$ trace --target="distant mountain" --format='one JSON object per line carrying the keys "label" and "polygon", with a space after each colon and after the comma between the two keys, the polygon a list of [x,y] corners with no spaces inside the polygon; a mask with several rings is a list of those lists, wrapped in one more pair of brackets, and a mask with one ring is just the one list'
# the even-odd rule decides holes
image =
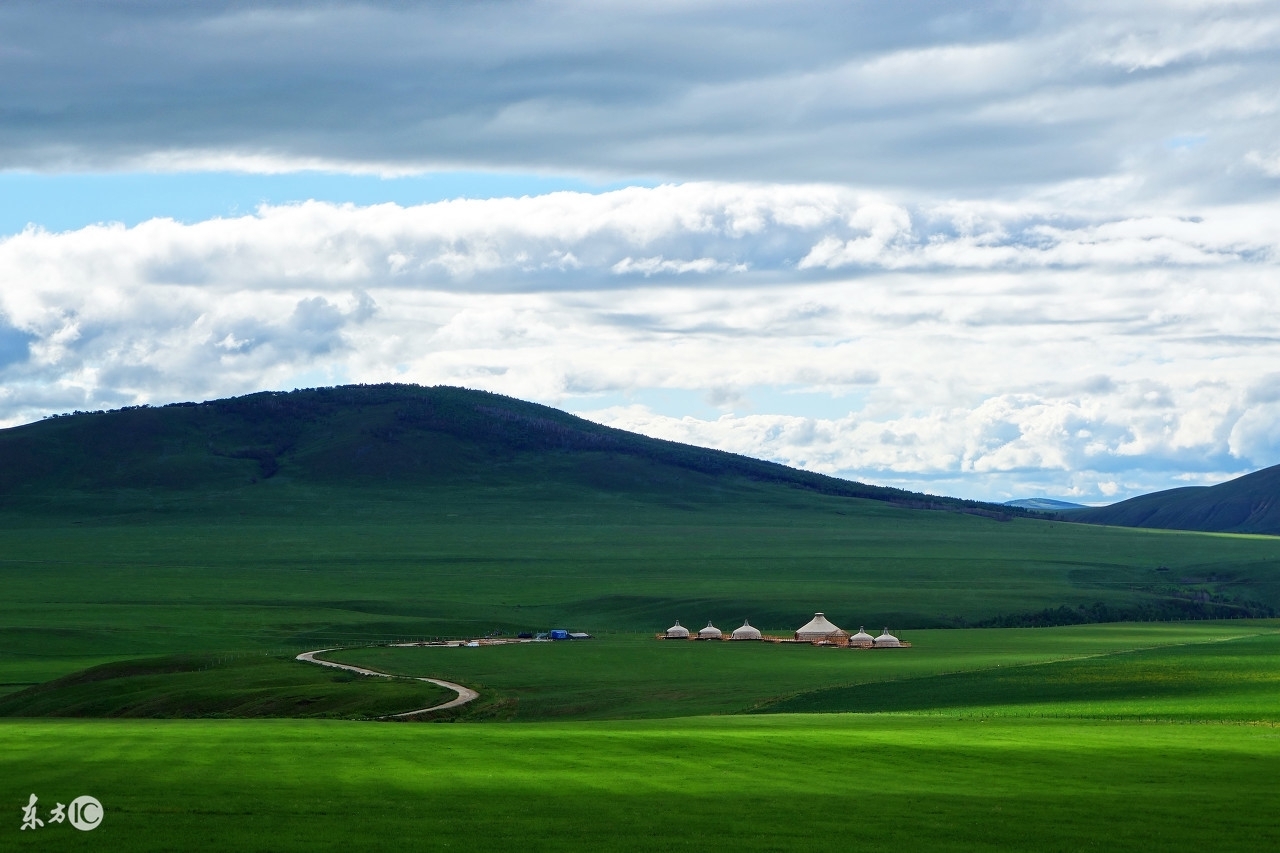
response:
{"label": "distant mountain", "polygon": [[1027,498],[1003,502],[1003,505],[1039,511],[1068,511],[1089,508],[1084,505],[1050,498]]}
{"label": "distant mountain", "polygon": [[1119,526],[1280,535],[1280,465],[1257,471],[1212,487],[1184,487],[1143,495],[1105,507],[1076,510],[1062,516],[1064,520]]}
{"label": "distant mountain", "polygon": [[712,494],[738,483],[769,483],[827,494],[883,501],[910,508],[941,509],[1001,517],[1022,514],[1018,509],[847,481],[730,453],[656,439],[597,424],[556,409],[500,395],[455,387],[382,384],[259,393],[232,399],[63,415],[0,431],[0,506],[34,508],[49,494],[140,496],[182,493],[225,494],[287,481],[299,487],[346,491],[372,486],[408,491],[479,486],[644,491],[672,500]]}

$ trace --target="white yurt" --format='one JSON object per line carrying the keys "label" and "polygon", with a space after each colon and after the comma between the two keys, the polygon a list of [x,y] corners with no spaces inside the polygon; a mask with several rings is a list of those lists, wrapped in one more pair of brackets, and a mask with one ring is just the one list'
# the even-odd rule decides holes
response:
{"label": "white yurt", "polygon": [[679,620],[676,620],[674,625],[666,630],[666,638],[687,639],[691,636],[688,629],[680,624]]}
{"label": "white yurt", "polygon": [[750,625],[748,620],[744,620],[743,625],[732,632],[731,637],[732,640],[762,640],[762,633],[756,628]]}
{"label": "white yurt", "polygon": [[709,621],[706,627],[699,630],[698,635],[700,639],[722,639],[722,632]]}
{"label": "white yurt", "polygon": [[824,613],[818,611],[810,621],[795,632],[795,640],[802,641],[840,640],[847,636],[841,629],[826,619]]}
{"label": "white yurt", "polygon": [[898,638],[889,633],[888,628],[885,627],[883,633],[874,639],[874,644],[876,648],[885,647],[901,647],[901,643]]}
{"label": "white yurt", "polygon": [[849,639],[849,645],[852,647],[860,647],[865,648],[874,646],[874,639],[871,634],[866,633],[864,627],[860,626],[858,633],[852,635]]}

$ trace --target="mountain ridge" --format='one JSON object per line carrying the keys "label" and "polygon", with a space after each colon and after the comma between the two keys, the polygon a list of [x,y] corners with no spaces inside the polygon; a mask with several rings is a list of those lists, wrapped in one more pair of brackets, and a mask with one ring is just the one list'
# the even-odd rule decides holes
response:
{"label": "mountain ridge", "polygon": [[1037,498],[1027,498],[1011,500],[1003,502],[1002,506],[1011,506],[1042,511],[1067,511],[1086,508],[1086,505],[1055,499],[1039,497]]}

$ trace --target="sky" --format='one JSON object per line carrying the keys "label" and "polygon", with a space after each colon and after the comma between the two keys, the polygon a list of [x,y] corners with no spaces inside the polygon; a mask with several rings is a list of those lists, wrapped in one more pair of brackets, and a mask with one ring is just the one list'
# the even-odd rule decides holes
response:
{"label": "sky", "polygon": [[346,383],[407,382],[475,387],[556,406],[610,426],[732,451],[861,481],[986,500],[1047,496],[1097,505],[1168,487],[1209,484],[1280,462],[1280,2],[661,2],[219,2],[11,0],[0,9],[0,427],[55,414]]}

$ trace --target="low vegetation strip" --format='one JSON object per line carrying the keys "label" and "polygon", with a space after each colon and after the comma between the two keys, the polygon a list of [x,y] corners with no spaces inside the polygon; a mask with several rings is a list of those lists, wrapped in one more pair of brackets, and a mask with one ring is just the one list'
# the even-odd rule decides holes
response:
{"label": "low vegetation strip", "polygon": [[[414,680],[430,683],[453,691],[457,694],[455,698],[446,702],[417,710],[385,715],[378,719],[392,719],[412,717],[432,712],[446,710],[462,706],[478,698],[479,693],[462,685],[440,679],[416,676]],[[297,655],[296,660],[338,669],[366,676],[395,678],[390,674],[356,666],[320,659],[315,655],[340,650],[331,648],[307,652]]]}

